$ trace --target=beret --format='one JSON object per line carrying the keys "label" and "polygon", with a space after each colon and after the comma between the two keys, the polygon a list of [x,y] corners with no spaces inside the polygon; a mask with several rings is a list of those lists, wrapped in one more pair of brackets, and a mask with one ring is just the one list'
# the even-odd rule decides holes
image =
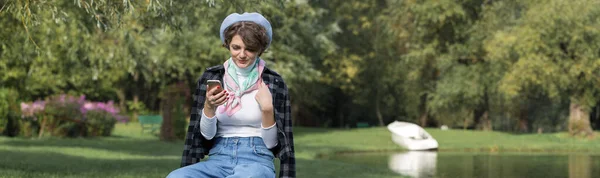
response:
{"label": "beret", "polygon": [[267,46],[267,49],[269,45],[270,46],[272,39],[272,28],[270,23],[265,17],[260,14],[255,12],[249,13],[246,12],[242,14],[237,13],[233,13],[227,16],[223,21],[220,27],[220,38],[223,44],[224,42],[225,44],[225,37],[224,32],[228,27],[237,22],[244,21],[248,21],[253,22],[265,28],[267,35],[269,39]]}

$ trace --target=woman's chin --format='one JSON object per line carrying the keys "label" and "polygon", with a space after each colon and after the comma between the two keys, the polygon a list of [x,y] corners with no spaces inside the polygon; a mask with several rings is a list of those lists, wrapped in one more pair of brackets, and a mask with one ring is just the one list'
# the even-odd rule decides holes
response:
{"label": "woman's chin", "polygon": [[236,66],[239,68],[245,68],[249,66],[246,64],[242,64],[236,63]]}
{"label": "woman's chin", "polygon": [[249,62],[251,61],[247,61],[241,62],[242,61],[237,61],[236,64],[237,67],[240,68],[245,68],[249,66]]}

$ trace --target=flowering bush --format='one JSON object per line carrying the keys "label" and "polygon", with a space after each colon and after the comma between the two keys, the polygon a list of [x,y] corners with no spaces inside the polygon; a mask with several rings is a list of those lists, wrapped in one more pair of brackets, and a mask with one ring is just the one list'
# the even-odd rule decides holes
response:
{"label": "flowering bush", "polygon": [[36,101],[30,104],[25,103],[21,103],[21,112],[23,117],[27,117],[36,118],[37,121],[36,114],[38,114],[45,110],[45,101]]}
{"label": "flowering bush", "polygon": [[101,102],[93,102],[85,100],[85,96],[78,97],[66,95],[51,96],[45,101],[38,101],[31,103],[21,103],[21,107],[23,122],[28,120],[37,122],[41,127],[39,132],[44,132],[45,128],[54,136],[65,136],[69,137],[86,136],[110,136],[111,133],[117,121],[126,122],[127,118],[123,116],[119,115],[119,109],[115,107],[113,102],[111,101],[105,103]]}

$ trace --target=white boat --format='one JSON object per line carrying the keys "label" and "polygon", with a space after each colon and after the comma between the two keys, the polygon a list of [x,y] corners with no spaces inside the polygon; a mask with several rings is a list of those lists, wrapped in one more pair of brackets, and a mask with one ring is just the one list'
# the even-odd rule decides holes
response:
{"label": "white boat", "polygon": [[388,165],[391,170],[397,173],[402,175],[407,176],[414,178],[429,177],[435,177],[436,173],[437,159],[437,152],[429,151],[407,151],[409,152],[398,153],[391,155],[389,161]]}
{"label": "white boat", "polygon": [[413,123],[396,121],[391,123],[387,126],[388,130],[392,133],[392,138],[393,142],[394,142],[400,146],[412,151],[425,150],[434,150],[438,148],[438,142],[428,133],[421,127]]}

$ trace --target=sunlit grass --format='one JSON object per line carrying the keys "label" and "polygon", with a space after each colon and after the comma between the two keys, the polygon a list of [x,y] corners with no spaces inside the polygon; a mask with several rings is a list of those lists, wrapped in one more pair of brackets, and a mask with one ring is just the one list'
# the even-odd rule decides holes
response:
{"label": "sunlit grass", "polygon": [[[50,138],[46,137],[40,139],[0,137],[0,177],[164,177],[171,171],[178,168],[183,147],[183,141],[171,142],[165,142],[159,141],[156,135],[141,132],[139,125],[135,123],[117,125],[112,137],[85,139],[81,138],[67,139]],[[327,160],[328,155],[345,152],[401,151],[402,149],[391,141],[390,134],[385,127],[375,127],[371,128],[345,130],[333,129],[294,128],[298,177],[398,177],[386,167],[368,166],[331,160]],[[453,130],[443,131],[436,129],[427,129],[440,142],[440,151],[474,151],[491,152],[514,151],[543,153],[548,152],[593,152],[600,149],[600,136],[593,139],[572,139],[566,133],[534,134],[517,135],[508,133]]]}

